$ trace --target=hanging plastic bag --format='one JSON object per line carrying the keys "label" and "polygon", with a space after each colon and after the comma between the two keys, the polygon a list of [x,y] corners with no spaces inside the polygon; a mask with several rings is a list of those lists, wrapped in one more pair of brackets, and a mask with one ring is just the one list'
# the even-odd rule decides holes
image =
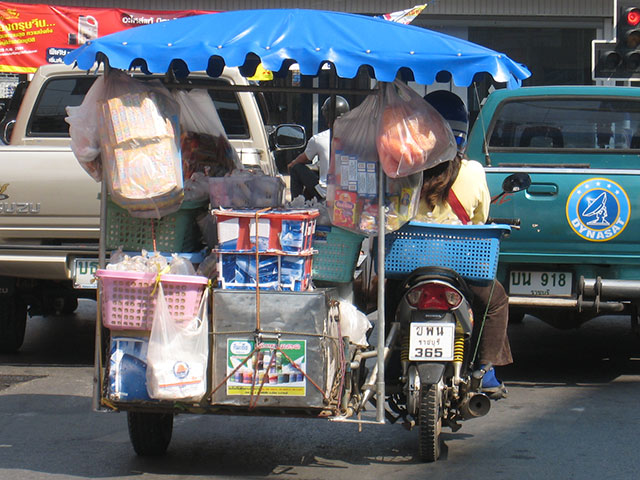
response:
{"label": "hanging plastic bag", "polygon": [[98,76],[88,91],[80,106],[66,106],[67,116],[64,120],[70,125],[69,132],[71,139],[71,148],[76,158],[84,170],[97,182],[102,181],[102,165],[99,157],[100,153],[99,113],[98,102],[104,98],[105,92],[104,77]]}
{"label": "hanging plastic bag", "polygon": [[379,118],[378,131],[376,142],[381,164],[386,174],[392,178],[404,177],[435,166],[445,161],[451,160],[457,153],[456,141],[446,120],[418,94],[403,82],[397,80],[392,83],[385,83],[382,88],[383,92],[381,114]]}
{"label": "hanging plastic bag", "polygon": [[369,345],[367,339],[367,333],[372,326],[366,315],[359,310],[351,303],[343,300],[339,301],[340,316],[339,318],[342,336],[349,337],[350,343],[362,347],[366,347]]}
{"label": "hanging plastic bag", "polygon": [[[364,235],[378,235],[378,174],[380,165],[376,142],[378,131],[376,122],[371,122],[371,118],[377,118],[381,110],[381,94],[367,96],[362,104],[336,119],[334,126],[329,169],[327,180],[327,205],[332,224]],[[387,178],[385,192],[385,219],[387,232],[396,230],[416,215],[422,181],[422,174],[418,173],[407,177],[395,179]]]}
{"label": "hanging plastic bag", "polygon": [[173,319],[168,309],[161,282],[159,283],[154,319],[149,340],[146,377],[149,396],[154,399],[199,402],[206,392],[207,386],[208,340],[208,288],[203,293],[197,316],[187,322],[178,322]]}
{"label": "hanging plastic bag", "polygon": [[118,70],[113,70],[105,76],[105,95],[100,104],[100,131],[103,166],[107,177],[110,194],[114,202],[127,209],[132,216],[142,218],[158,218],[175,212],[180,208],[183,198],[183,181],[179,142],[179,106],[173,99],[169,91],[158,80],[144,81],[137,80]]}
{"label": "hanging plastic bag", "polygon": [[223,176],[237,168],[242,168],[242,164],[236,151],[229,141],[212,99],[207,90],[195,89],[190,91],[182,90],[177,90],[172,94],[180,107],[181,146],[184,179],[189,179],[196,172],[206,172],[210,176]]}

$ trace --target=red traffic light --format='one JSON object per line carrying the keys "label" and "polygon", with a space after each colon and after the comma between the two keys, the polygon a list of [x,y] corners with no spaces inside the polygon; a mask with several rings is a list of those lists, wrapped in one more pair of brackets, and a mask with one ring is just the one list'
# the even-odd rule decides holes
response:
{"label": "red traffic light", "polygon": [[640,22],[640,8],[635,7],[627,10],[626,15],[626,20],[627,24],[631,26],[635,26],[639,24]]}

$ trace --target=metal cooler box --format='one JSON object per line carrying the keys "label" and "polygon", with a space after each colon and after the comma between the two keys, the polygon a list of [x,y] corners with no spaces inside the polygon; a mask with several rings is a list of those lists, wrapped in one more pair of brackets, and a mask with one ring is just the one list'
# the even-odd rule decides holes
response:
{"label": "metal cooler box", "polygon": [[256,309],[256,292],[215,289],[213,297],[213,319],[212,404],[245,407],[305,408],[322,409],[327,407],[340,365],[340,350],[338,338],[337,315],[330,315],[330,301],[335,295],[335,289],[321,289],[305,292],[260,291],[260,334],[256,333],[257,320]]}

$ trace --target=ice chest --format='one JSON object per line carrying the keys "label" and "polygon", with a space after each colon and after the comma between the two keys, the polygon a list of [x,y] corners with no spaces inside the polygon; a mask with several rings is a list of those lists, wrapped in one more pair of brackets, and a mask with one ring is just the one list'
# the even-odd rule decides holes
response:
{"label": "ice chest", "polygon": [[[214,290],[213,311],[213,363],[211,384],[213,389],[212,404],[242,407],[305,408],[322,409],[326,407],[325,396],[329,397],[339,365],[339,352],[337,336],[331,337],[337,319],[329,318],[329,302],[335,295],[335,289],[318,289],[313,291],[296,293],[267,291],[260,293],[260,325],[263,335],[259,344],[260,350],[249,356],[256,346],[256,293],[249,291],[218,290]],[[272,349],[278,342],[278,334],[281,353]],[[258,391],[264,379],[264,383],[259,396]],[[292,365],[292,360],[299,369]]]}
{"label": "ice chest", "polygon": [[257,242],[259,252],[274,252],[278,251],[293,254],[309,251],[312,247],[313,234],[315,230],[315,220],[319,215],[319,211],[314,209],[306,210],[214,210],[213,212],[216,217],[218,236],[218,250],[225,252],[255,251]]}

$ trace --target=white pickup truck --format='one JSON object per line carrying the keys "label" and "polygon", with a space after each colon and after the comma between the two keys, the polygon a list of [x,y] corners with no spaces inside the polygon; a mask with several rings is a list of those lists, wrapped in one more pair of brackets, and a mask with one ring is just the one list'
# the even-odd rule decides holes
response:
{"label": "white pickup truck", "polygon": [[[24,339],[27,316],[72,313],[77,307],[79,297],[95,298],[95,290],[87,281],[97,264],[99,229],[100,186],[81,167],[71,150],[65,107],[79,105],[97,76],[71,67],[53,65],[41,67],[29,82],[13,124],[4,126],[11,129],[9,144],[0,148],[0,353],[20,349]],[[228,85],[248,85],[247,80],[234,69],[226,69],[219,78],[191,75],[188,83],[173,82],[168,88],[206,88],[213,99],[228,137],[246,167],[259,168],[269,176],[277,173],[264,120],[254,93],[247,91],[231,91]],[[303,127],[286,125],[273,130],[271,145],[279,149],[278,135],[287,131],[286,148],[298,148],[305,143]]]}

